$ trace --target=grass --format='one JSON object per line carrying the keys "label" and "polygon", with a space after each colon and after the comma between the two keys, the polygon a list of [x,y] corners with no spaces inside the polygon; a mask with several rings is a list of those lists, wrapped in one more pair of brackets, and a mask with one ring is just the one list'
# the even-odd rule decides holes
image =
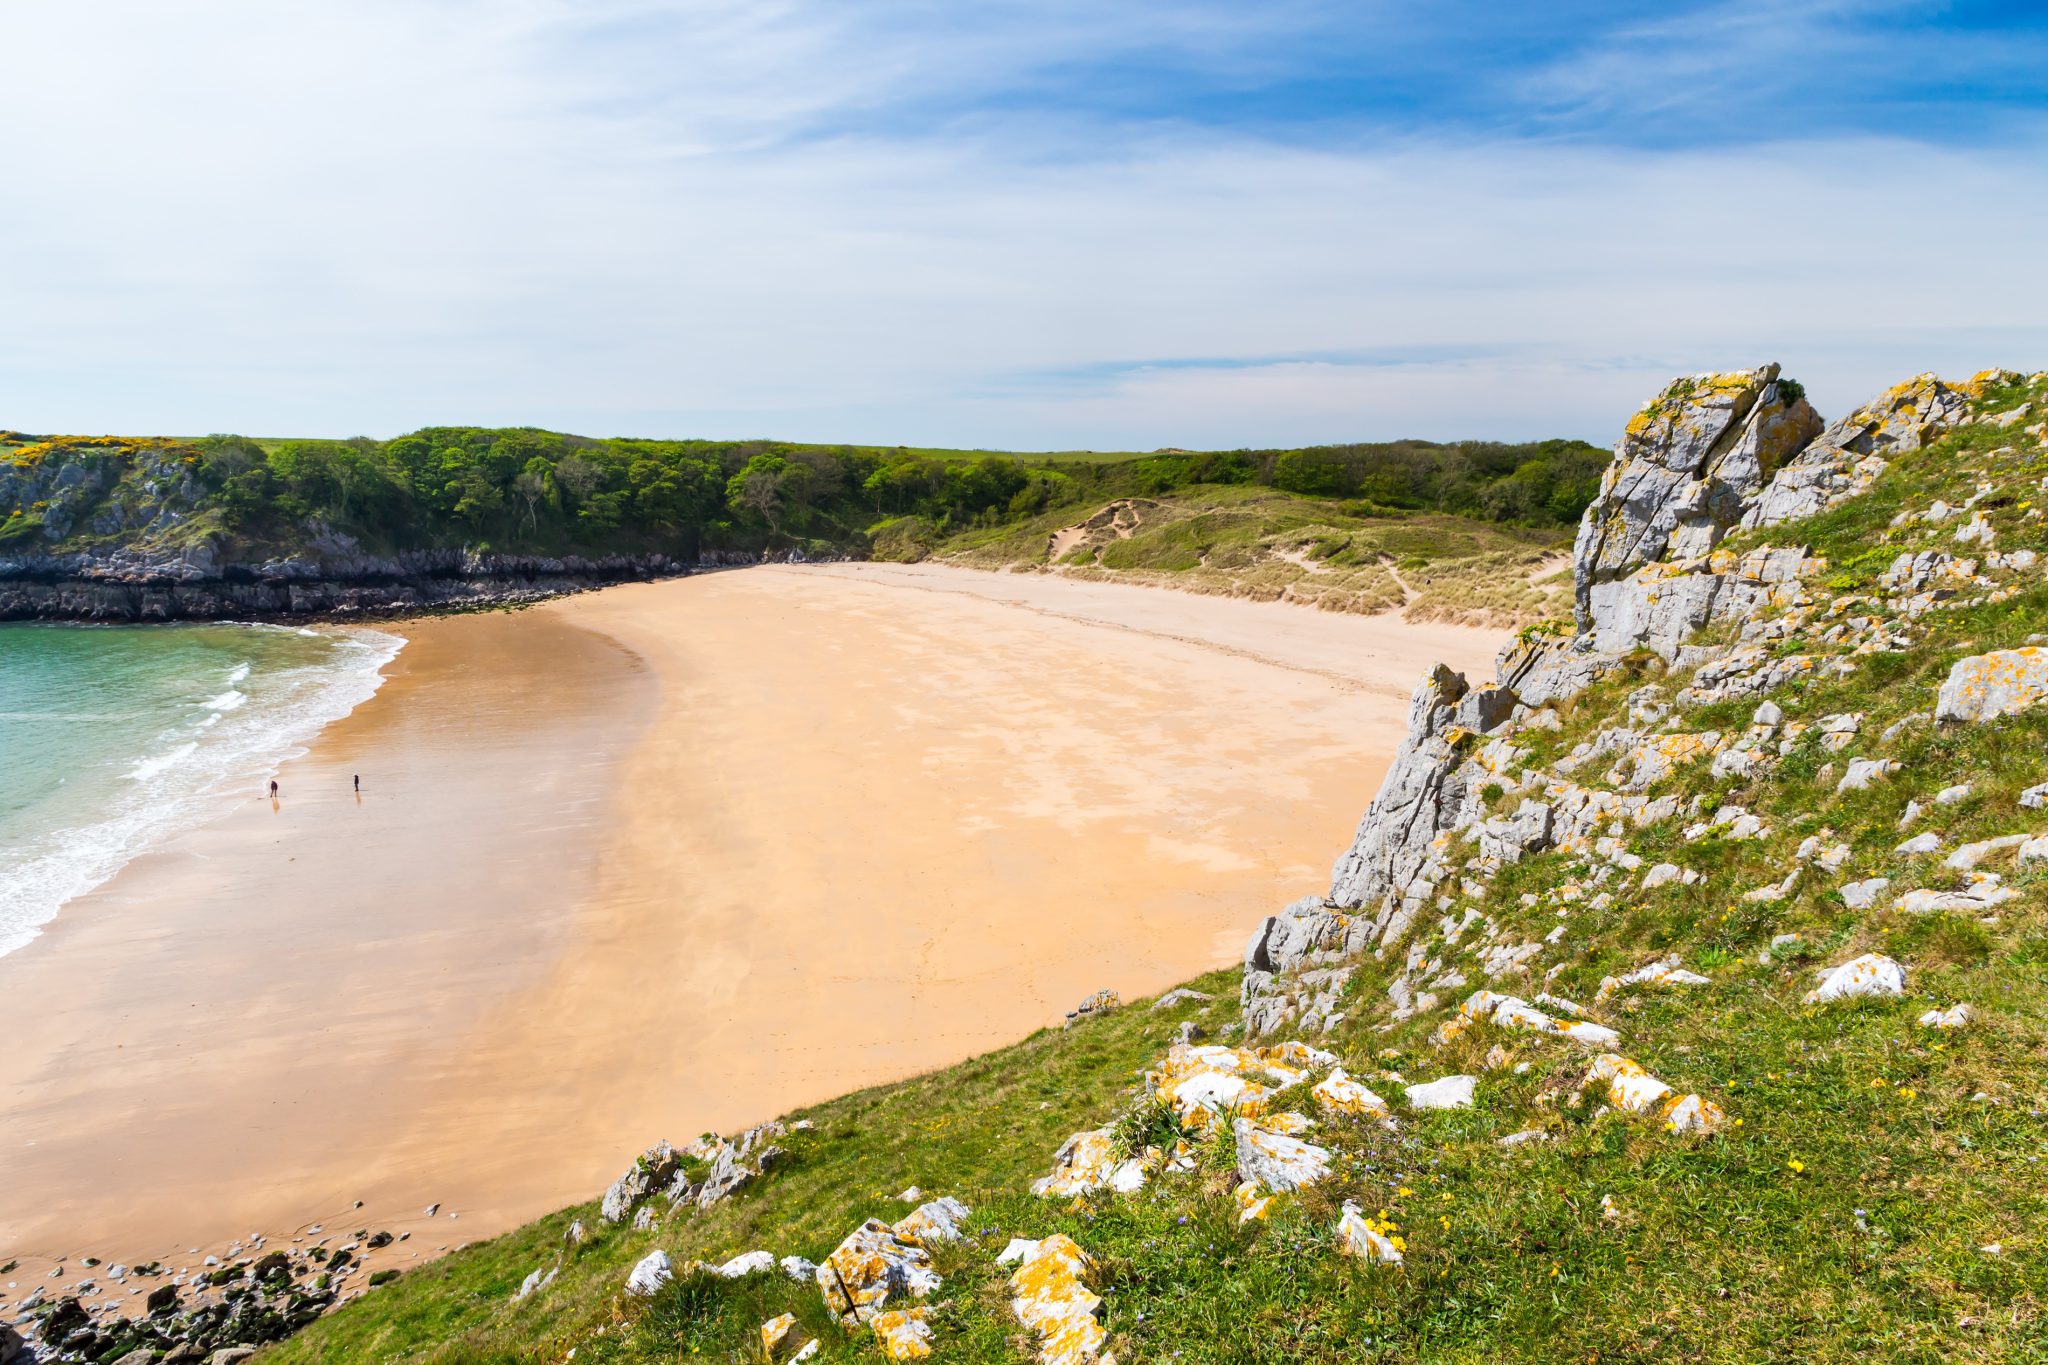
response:
{"label": "grass", "polygon": [[[1450,620],[1490,626],[1518,626],[1559,613],[1568,603],[1569,582],[1555,561],[1569,542],[1564,533],[1508,527],[1444,514],[1407,513],[1366,502],[1311,498],[1262,486],[1195,487],[1155,498],[1121,500],[1105,509],[1062,508],[1014,526],[966,532],[918,549],[947,562],[992,569],[1052,571],[1075,577],[1132,582],[1263,601],[1288,600],[1339,611],[1366,613],[1400,610],[1415,620]],[[1058,533],[1099,520],[1097,512],[1127,507],[1123,526],[1089,528],[1052,560],[1051,547]],[[878,546],[895,544],[885,531],[876,535]]]}
{"label": "grass", "polygon": [[[1412,941],[1471,983],[1443,991],[1451,1005],[1476,985],[1595,1002],[1602,980],[1674,951],[1707,985],[1623,990],[1594,1012],[1650,1072],[1725,1107],[1729,1125],[1713,1137],[1678,1136],[1579,1096],[1588,1058],[1557,1039],[1480,1025],[1438,1044],[1445,1006],[1396,1020],[1386,995],[1407,947],[1357,961],[1344,1021],[1323,1042],[1357,1078],[1396,1098],[1399,1080],[1463,1073],[1480,1077],[1474,1109],[1400,1115],[1397,1130],[1326,1115],[1312,1137],[1337,1153],[1331,1178],[1240,1225],[1228,1140],[1205,1140],[1196,1172],[1161,1175],[1136,1195],[1041,1201],[1026,1192],[1069,1132],[1112,1124],[1127,1147],[1173,1141],[1173,1115],[1143,1101],[1139,1078],[1183,1020],[1225,1035],[1235,1014],[1235,973],[1202,979],[1216,1001],[1157,1012],[1135,1005],[937,1073],[815,1107],[790,1163],[735,1200],[644,1234],[612,1228],[574,1249],[561,1236],[572,1217],[596,1228],[594,1205],[566,1211],[407,1274],[320,1322],[266,1360],[759,1361],[758,1323],[789,1310],[834,1360],[878,1360],[875,1344],[832,1326],[814,1288],[768,1278],[736,1283],[690,1276],[646,1303],[619,1294],[628,1268],[652,1246],[714,1262],[757,1247],[819,1259],[865,1216],[901,1217],[890,1192],[912,1182],[971,1204],[971,1238],[935,1251],[946,1285],[931,1301],[940,1361],[1030,1360],[993,1256],[1010,1237],[1066,1232],[1098,1260],[1106,1323],[1120,1361],[1981,1361],[2048,1360],[2048,1178],[2048,873],[1997,865],[2019,896],[1986,915],[1849,909],[1838,883],[1886,875],[1894,890],[1959,883],[1961,874],[1894,852],[1905,803],[1967,780],[1970,797],[1922,817],[1947,843],[2048,827],[2017,795],[2048,776],[2048,708],[1977,726],[1918,723],[1955,659],[2048,634],[2048,587],[2039,568],[1999,601],[1957,600],[1909,622],[1909,650],[1856,656],[1853,673],[1811,677],[1772,694],[1792,722],[1860,712],[1857,740],[1834,753],[1811,731],[1758,777],[1712,778],[1707,760],[1679,767],[1644,794],[1755,812],[1770,832],[1759,840],[1683,836],[1695,813],[1619,834],[1631,854],[1697,870],[1699,882],[1632,891],[1584,850],[1553,850],[1504,866],[1471,904],[1486,915],[1454,946],[1426,927]],[[2004,550],[2048,548],[2028,495],[2048,469],[2038,439],[1972,426],[1894,463],[1867,500],[1749,541],[1808,545],[1830,562],[1811,582],[1816,606],[1868,591],[1898,552],[1954,547],[1955,524],[1892,523],[1899,514],[1996,486],[1985,507]],[[1175,554],[1197,545],[1198,563],[1330,523],[1330,510],[1262,506],[1249,495],[1160,515],[1124,573],[1193,574]],[[1632,695],[1649,686],[1671,700],[1691,675],[1648,655],[1559,707],[1561,729],[1518,733],[1522,767],[1542,767],[1628,720]],[[1814,970],[1872,950],[1906,964],[1906,997],[1805,1005]],[[1344,1199],[1395,1225],[1407,1248],[1400,1267],[1367,1266],[1335,1254],[1332,1227]],[[1838,876],[1807,876],[1781,901],[1747,901],[1743,893],[1781,878],[1807,836],[1851,850]],[[1539,940],[1564,928],[1531,975],[1488,983],[1474,956],[1483,947]],[[1754,701],[1674,709],[1668,729],[1741,731]],[[1835,790],[1849,757],[1894,757],[1901,771],[1861,792]],[[1969,1001],[1978,1022],[1955,1034],[1920,1027],[1921,1012]],[[561,1260],[555,1286],[519,1304],[509,1296],[529,1271]],[[1824,657],[1844,651],[1815,625],[1791,644]],[[1511,811],[1522,795],[1498,781],[1485,794],[1490,811]],[[1576,768],[1573,781],[1599,788],[1613,754]],[[1530,1127],[1550,1139],[1503,1150],[1499,1138]]]}

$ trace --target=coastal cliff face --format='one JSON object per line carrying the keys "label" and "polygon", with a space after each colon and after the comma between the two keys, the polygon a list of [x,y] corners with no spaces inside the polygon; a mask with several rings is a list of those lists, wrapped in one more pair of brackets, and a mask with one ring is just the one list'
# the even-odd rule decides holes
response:
{"label": "coastal cliff face", "polygon": [[175,552],[117,551],[102,553],[0,555],[0,620],[65,620],[109,623],[340,616],[521,603],[616,583],[670,576],[724,564],[758,562],[756,554],[712,554],[687,562],[668,556],[547,557],[480,554],[456,550],[418,550],[376,557],[339,545],[332,554],[249,563],[223,563],[210,547]]}
{"label": "coastal cliff face", "polygon": [[[1480,689],[1441,667],[1414,694],[1408,734],[1351,846],[1337,862],[1328,896],[1295,903],[1261,925],[1247,947],[1242,1001],[1247,1029],[1258,1035],[1290,1024],[1320,1030],[1341,1017],[1359,956],[1406,958],[1384,989],[1396,1018],[1431,1008],[1466,978],[1444,968],[1490,882],[1524,856],[1555,849],[1586,850],[1680,815],[1678,797],[1650,798],[1644,790],[1700,754],[1714,759],[1715,774],[1758,772],[1769,761],[1756,734],[1687,734],[1675,709],[1765,698],[1783,688],[1854,674],[1856,653],[1907,648],[1904,623],[1861,593],[1829,598],[1820,582],[1831,566],[1800,537],[1772,538],[1772,529],[1815,517],[1870,493],[1895,459],[1976,421],[2025,441],[2034,403],[2011,398],[2039,384],[2009,372],[1987,372],[1956,388],[1926,374],[1900,384],[1825,429],[1798,386],[1770,366],[1677,379],[1630,420],[1574,541],[1575,614],[1571,629],[1529,629],[1500,654],[1497,685]],[[1649,684],[1624,720],[1549,772],[1528,766],[1530,735],[1558,729],[1575,701],[1604,680],[1642,671],[1645,661],[1679,686]],[[1942,550],[1913,564],[1905,555],[1884,587],[1939,585],[1935,594],[1887,604],[1907,619],[1933,609],[1961,587],[1995,588],[2004,574],[2030,576],[2033,554],[1963,561]],[[1853,625],[1851,651],[1790,652],[1818,617]],[[1570,774],[1593,756],[1620,752],[1630,777],[1607,788],[1583,785]],[[1545,955],[1542,942],[1499,946],[1514,968]],[[1416,932],[1432,914],[1445,916],[1428,934]]]}

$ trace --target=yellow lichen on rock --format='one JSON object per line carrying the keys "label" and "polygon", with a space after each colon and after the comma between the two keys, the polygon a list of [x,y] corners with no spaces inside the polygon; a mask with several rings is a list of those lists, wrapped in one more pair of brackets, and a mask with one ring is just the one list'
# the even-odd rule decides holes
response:
{"label": "yellow lichen on rock", "polygon": [[1358,1116],[1370,1115],[1385,1116],[1390,1112],[1388,1104],[1371,1090],[1350,1077],[1340,1066],[1332,1070],[1328,1076],[1311,1089],[1311,1095],[1326,1109],[1336,1113]]}
{"label": "yellow lichen on rock", "polygon": [[1009,1279],[1013,1310],[1021,1323],[1040,1338],[1039,1361],[1044,1365],[1114,1365],[1114,1357],[1103,1350],[1108,1337],[1097,1318],[1103,1300],[1088,1287],[1095,1274],[1094,1263],[1078,1245],[1060,1233],[1038,1241]]}
{"label": "yellow lichen on rock", "polygon": [[921,1306],[902,1310],[892,1310],[877,1314],[869,1322],[886,1358],[892,1360],[914,1360],[932,1356],[932,1330],[926,1321],[927,1309]]}
{"label": "yellow lichen on rock", "polygon": [[915,1242],[900,1237],[889,1226],[871,1218],[846,1238],[813,1274],[825,1305],[845,1322],[865,1318],[866,1310],[882,1308],[893,1297],[924,1297],[942,1284],[927,1251]]}

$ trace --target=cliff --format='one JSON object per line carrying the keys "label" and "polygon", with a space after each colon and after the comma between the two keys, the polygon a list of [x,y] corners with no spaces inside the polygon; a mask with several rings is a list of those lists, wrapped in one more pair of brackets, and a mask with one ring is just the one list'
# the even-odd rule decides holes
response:
{"label": "cliff", "polygon": [[[2048,376],[1989,372],[1955,385],[1922,375],[1825,427],[1776,367],[1678,380],[1629,421],[1576,540],[1574,619],[1523,633],[1484,685],[1439,668],[1415,692],[1408,735],[1328,889],[1259,923],[1242,964],[1139,1008],[1091,998],[1061,1028],[947,1071],[814,1106],[735,1139],[649,1149],[592,1201],[368,1291],[349,1276],[318,1287],[350,1301],[277,1350],[276,1359],[599,1360],[1330,1360],[2013,1360],[2048,1354],[2048,1264],[2039,1256],[2043,1092],[2048,1092],[2048,523]],[[83,1339],[98,1357],[179,1339],[180,1309],[150,1327]],[[890,1000],[847,1025],[886,1038]]]}

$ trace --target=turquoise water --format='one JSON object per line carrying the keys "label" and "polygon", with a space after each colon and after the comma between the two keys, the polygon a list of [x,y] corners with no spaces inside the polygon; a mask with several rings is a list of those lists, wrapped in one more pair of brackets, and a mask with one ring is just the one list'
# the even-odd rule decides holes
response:
{"label": "turquoise water", "polygon": [[0,955],[27,944],[67,901],[104,882],[139,852],[220,811],[222,797],[237,791],[260,792],[280,762],[296,755],[327,724],[369,697],[402,641],[386,632],[245,625],[105,627],[0,623]]}

